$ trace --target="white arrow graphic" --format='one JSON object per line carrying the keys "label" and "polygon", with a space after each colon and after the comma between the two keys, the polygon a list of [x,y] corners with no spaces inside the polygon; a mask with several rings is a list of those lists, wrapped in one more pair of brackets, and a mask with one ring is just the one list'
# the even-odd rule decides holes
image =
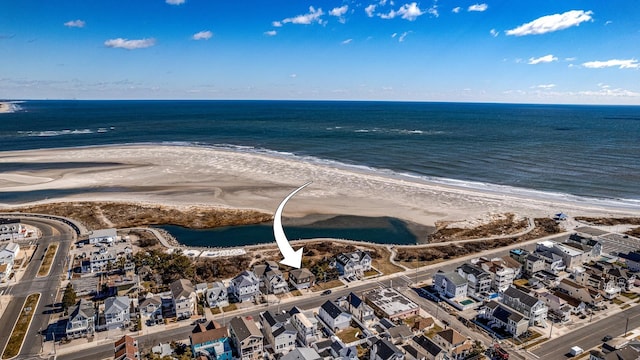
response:
{"label": "white arrow graphic", "polygon": [[287,201],[305,187],[313,182],[308,182],[303,185],[291,193],[281,202],[274,215],[273,228],[274,236],[279,249],[284,258],[280,263],[286,265],[296,268],[300,268],[303,250],[302,247],[296,251],[293,250],[284,232],[281,221],[282,212]]}

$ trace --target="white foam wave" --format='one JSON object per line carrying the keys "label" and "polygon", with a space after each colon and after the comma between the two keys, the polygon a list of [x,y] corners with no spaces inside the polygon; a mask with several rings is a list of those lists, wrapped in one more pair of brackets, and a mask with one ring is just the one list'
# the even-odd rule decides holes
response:
{"label": "white foam wave", "polygon": [[18,131],[18,135],[19,134],[23,136],[34,137],[51,137],[69,135],[82,135],[98,133],[105,133],[109,131],[108,129],[104,128],[100,128],[95,130],[91,129],[72,129],[55,130],[33,131]]}
{"label": "white foam wave", "polygon": [[4,105],[1,108],[0,114],[5,113],[3,114],[10,113],[14,113],[19,111],[23,108],[18,104],[23,102],[21,101],[12,101],[10,102],[0,102],[1,105]]}

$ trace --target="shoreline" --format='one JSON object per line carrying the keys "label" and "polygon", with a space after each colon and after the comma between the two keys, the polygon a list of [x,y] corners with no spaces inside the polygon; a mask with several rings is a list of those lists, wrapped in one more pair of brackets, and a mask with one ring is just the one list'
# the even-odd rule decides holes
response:
{"label": "shoreline", "polygon": [[[421,225],[434,226],[437,221],[470,221],[496,214],[509,212],[528,217],[547,217],[561,211],[571,215],[598,216],[640,216],[640,205],[616,203],[614,199],[608,200],[575,197],[580,201],[573,200],[560,193],[556,199],[551,192],[542,197],[533,190],[522,189],[524,194],[531,193],[529,197],[508,191],[482,190],[427,181],[423,179],[329,163],[322,164],[282,155],[201,146],[157,144],[136,144],[29,150],[0,152],[0,167],[5,163],[32,164],[21,171],[18,167],[0,174],[0,195],[60,193],[60,195],[21,204],[1,204],[7,208],[59,201],[121,201],[166,204],[176,206],[203,205],[235,209],[251,209],[271,213],[288,193],[304,182],[313,181],[311,185],[288,203],[284,215],[289,218],[300,218],[307,216],[351,215],[370,217],[389,216]],[[80,162],[100,165],[88,167],[72,166]]]}

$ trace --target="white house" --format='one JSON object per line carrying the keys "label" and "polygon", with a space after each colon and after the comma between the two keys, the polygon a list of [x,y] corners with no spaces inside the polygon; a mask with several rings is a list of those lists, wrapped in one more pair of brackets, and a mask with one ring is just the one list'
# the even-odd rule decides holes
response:
{"label": "white house", "polygon": [[26,228],[21,224],[20,220],[16,219],[0,218],[0,240],[12,240],[16,238],[22,238],[26,232]]}
{"label": "white house", "polygon": [[340,275],[347,278],[354,277],[362,277],[366,271],[371,270],[372,264],[372,259],[368,252],[362,251],[357,251],[349,253],[345,253],[337,255],[335,265]]}
{"label": "white house", "polygon": [[351,320],[351,314],[344,311],[332,301],[327,301],[320,307],[318,315],[323,322],[331,329],[335,332],[349,327]]}
{"label": "white house", "polygon": [[448,272],[445,273],[439,270],[433,275],[433,288],[442,296],[451,299],[456,300],[465,298],[467,295],[467,289],[468,285],[467,280],[454,271]]}
{"label": "white house", "polygon": [[228,296],[228,291],[226,286],[221,282],[213,282],[211,286],[204,291],[205,300],[208,306],[212,308],[215,307],[224,307],[229,305]]}
{"label": "white house", "polygon": [[117,239],[117,230],[114,228],[107,229],[95,230],[89,235],[89,244],[104,243],[114,243]]}
{"label": "white house", "polygon": [[298,334],[295,328],[289,321],[289,316],[287,313],[275,315],[269,311],[267,311],[260,314],[261,322],[264,334],[274,353],[279,354],[285,354],[295,349],[296,340]]}
{"label": "white house", "polygon": [[503,293],[502,302],[511,308],[514,309],[529,318],[529,325],[537,325],[546,327],[546,321],[548,309],[547,305],[541,300],[516,288],[511,286]]}
{"label": "white house", "polygon": [[197,294],[195,294],[195,290],[190,280],[184,279],[179,279],[170,284],[170,289],[172,296],[176,317],[179,319],[185,319],[190,317],[196,313]]}
{"label": "white house", "polygon": [[130,309],[131,299],[126,296],[118,296],[107,298],[104,303],[104,315],[105,323],[100,327],[110,330],[118,328],[123,328],[129,325],[130,321]]}
{"label": "white house", "polygon": [[95,331],[95,309],[93,303],[87,300],[81,299],[77,305],[69,309],[69,316],[66,328],[66,338],[76,338],[93,335]]}
{"label": "white house", "polygon": [[240,302],[250,301],[260,294],[260,281],[256,275],[252,272],[246,270],[231,280],[229,288],[229,294]]}
{"label": "white house", "polygon": [[362,300],[362,299],[352,292],[347,295],[345,301],[347,310],[357,319],[366,324],[367,322],[372,321],[375,317],[374,310]]}
{"label": "white house", "polygon": [[0,264],[5,264],[5,263],[13,265],[16,259],[19,255],[21,250],[18,244],[11,242],[9,242],[4,244],[0,245]]}
{"label": "white house", "polygon": [[314,317],[313,321],[303,313],[297,312],[292,315],[290,321],[291,323],[297,331],[298,335],[297,336],[299,341],[304,345],[309,346],[318,340],[317,333],[318,332],[317,325],[317,321]]}

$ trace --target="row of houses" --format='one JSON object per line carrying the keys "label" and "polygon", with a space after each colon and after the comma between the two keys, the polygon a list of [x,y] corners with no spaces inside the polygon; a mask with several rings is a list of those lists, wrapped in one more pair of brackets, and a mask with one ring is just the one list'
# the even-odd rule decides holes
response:
{"label": "row of houses", "polygon": [[0,218],[0,241],[8,241],[20,239],[26,235],[27,231],[26,227],[21,223],[19,219]]}
{"label": "row of houses", "polygon": [[11,273],[14,269],[14,265],[16,260],[19,256],[21,251],[19,245],[13,242],[8,242],[0,244],[0,282],[4,282],[8,281]]}

